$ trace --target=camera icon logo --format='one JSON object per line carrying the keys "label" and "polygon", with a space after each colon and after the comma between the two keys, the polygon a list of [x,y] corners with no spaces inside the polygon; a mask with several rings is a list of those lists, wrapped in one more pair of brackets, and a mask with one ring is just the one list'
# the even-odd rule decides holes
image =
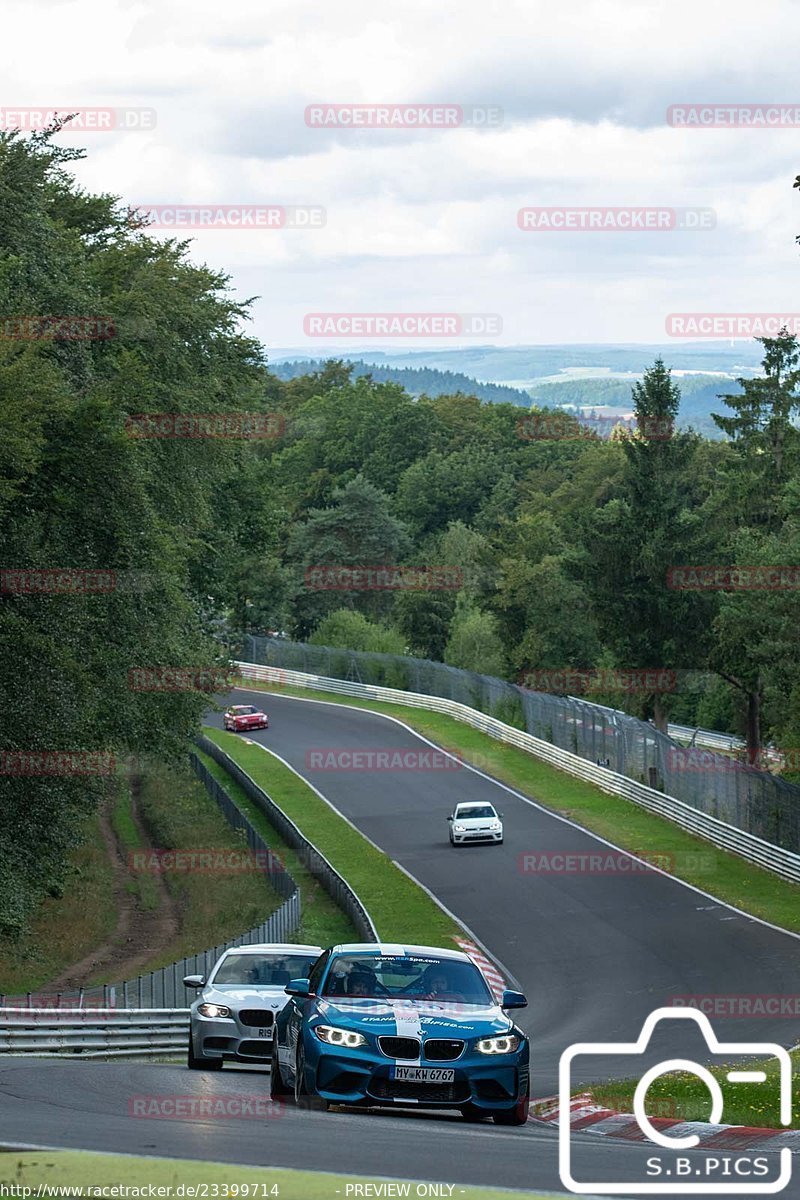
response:
{"label": "camera icon logo", "polygon": [[[724,1119],[724,1100],[719,1081],[706,1067],[686,1059],[666,1060],[643,1072],[634,1093],[633,1108],[637,1124],[647,1140],[666,1153],[647,1162],[660,1164],[652,1169],[660,1182],[644,1180],[615,1182],[590,1180],[580,1181],[573,1176],[574,1150],[570,1120],[573,1062],[581,1056],[636,1056],[645,1053],[657,1023],[664,1021],[691,1021],[699,1028],[712,1055],[721,1055],[726,1064],[725,1077],[730,1084],[769,1084],[763,1061],[771,1057],[777,1061],[777,1078],[779,1089],[779,1118],[782,1125],[789,1126],[791,1122],[792,1063],[788,1050],[774,1043],[751,1042],[745,1043],[719,1042],[707,1017],[696,1009],[678,1008],[661,1008],[648,1015],[636,1043],[576,1043],[561,1055],[559,1070],[559,1170],[562,1183],[571,1191],[580,1194],[609,1195],[640,1194],[715,1194],[729,1196],[743,1194],[774,1194],[784,1189],[791,1180],[791,1150],[784,1146],[779,1153],[780,1170],[777,1178],[756,1182],[749,1176],[766,1174],[764,1170],[747,1172],[743,1166],[737,1166],[736,1177],[730,1177],[730,1163],[724,1181],[713,1181],[711,1165],[726,1161],[702,1156],[705,1161],[673,1156],[679,1151],[691,1150],[699,1144],[699,1137],[692,1133],[670,1137],[670,1130],[663,1131],[655,1127],[645,1112],[646,1095],[653,1082],[664,1074],[677,1071],[690,1073],[700,1078],[708,1088],[712,1101],[710,1123],[719,1125]],[[752,1070],[730,1068],[729,1062],[753,1055],[757,1060]],[[741,1163],[757,1161],[740,1155]]]}

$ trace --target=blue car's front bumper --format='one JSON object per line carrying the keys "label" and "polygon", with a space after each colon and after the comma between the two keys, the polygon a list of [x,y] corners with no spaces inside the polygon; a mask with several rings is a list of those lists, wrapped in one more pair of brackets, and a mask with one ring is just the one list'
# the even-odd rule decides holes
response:
{"label": "blue car's front bumper", "polygon": [[434,1069],[453,1069],[453,1082],[408,1082],[392,1078],[395,1062],[371,1047],[350,1048],[327,1046],[308,1029],[305,1039],[306,1090],[333,1103],[371,1105],[422,1105],[426,1107],[460,1108],[468,1104],[489,1113],[512,1108],[528,1093],[529,1045],[525,1041],[516,1052],[507,1055],[489,1056],[468,1050],[456,1060],[419,1064]]}

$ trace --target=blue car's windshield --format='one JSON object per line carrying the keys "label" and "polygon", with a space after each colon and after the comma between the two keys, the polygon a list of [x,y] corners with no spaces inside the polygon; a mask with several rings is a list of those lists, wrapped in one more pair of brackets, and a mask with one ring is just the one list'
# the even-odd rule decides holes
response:
{"label": "blue car's windshield", "polygon": [[494,1003],[479,969],[472,963],[429,955],[388,956],[372,954],[342,954],[333,959],[322,991],[325,996],[355,996],[372,998],[435,999],[482,1005]]}

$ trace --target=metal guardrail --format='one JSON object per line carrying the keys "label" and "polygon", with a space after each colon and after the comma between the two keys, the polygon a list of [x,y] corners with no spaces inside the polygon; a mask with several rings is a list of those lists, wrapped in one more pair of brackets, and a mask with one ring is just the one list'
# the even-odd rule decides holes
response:
{"label": "metal guardrail", "polygon": [[173,1055],[185,1051],[189,1025],[188,1011],[184,1009],[127,1009],[105,1008],[32,1009],[19,1007],[0,1008],[0,1054],[16,1056],[26,1054],[41,1056],[122,1057],[151,1056],[161,1054]]}
{"label": "metal guardrail", "polygon": [[743,761],[741,755],[685,746],[636,716],[581,698],[531,690],[519,684],[434,661],[406,656],[292,642],[287,639],[245,635],[246,650],[239,658],[273,668],[278,680],[286,670],[446,699],[490,715],[538,739],[676,799],[759,838],[796,854],[800,853],[800,787],[778,774]]}
{"label": "metal guardrail", "polygon": [[598,787],[605,792],[625,798],[672,821],[688,831],[740,856],[792,882],[800,883],[800,855],[771,843],[677,799],[524,732],[469,706],[441,697],[343,680],[282,668],[278,677],[274,666],[237,662],[235,666],[243,678],[292,685],[362,698],[381,700],[442,713],[464,722],[494,738],[522,749],[549,764]]}
{"label": "metal guardrail", "polygon": [[[732,753],[743,752],[746,748],[746,743],[744,739],[732,734],[673,724],[668,724],[668,736],[680,741],[687,741],[696,746],[703,748]],[[781,752],[770,745],[762,748],[761,757],[776,764],[781,764]]]}
{"label": "metal guardrail", "polygon": [[334,901],[351,919],[360,937],[365,941],[378,941],[378,933],[366,908],[354,890],[313,843],[309,841],[296,825],[258,784],[228,755],[214,742],[202,735],[196,739],[196,745],[227,770],[288,844],[297,852],[302,863],[327,891]]}
{"label": "metal guardrail", "polygon": [[691,727],[670,723],[667,728],[668,735],[677,740],[686,740],[697,746],[704,748],[732,752],[744,749],[745,743],[743,739],[731,734]]}

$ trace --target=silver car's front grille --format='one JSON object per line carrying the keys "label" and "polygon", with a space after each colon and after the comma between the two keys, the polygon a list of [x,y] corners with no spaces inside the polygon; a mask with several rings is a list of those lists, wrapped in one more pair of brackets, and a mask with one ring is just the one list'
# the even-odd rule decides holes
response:
{"label": "silver car's front grille", "polygon": [[249,1027],[268,1028],[272,1026],[274,1018],[273,1010],[269,1009],[242,1009],[238,1014],[239,1019],[242,1024]]}

